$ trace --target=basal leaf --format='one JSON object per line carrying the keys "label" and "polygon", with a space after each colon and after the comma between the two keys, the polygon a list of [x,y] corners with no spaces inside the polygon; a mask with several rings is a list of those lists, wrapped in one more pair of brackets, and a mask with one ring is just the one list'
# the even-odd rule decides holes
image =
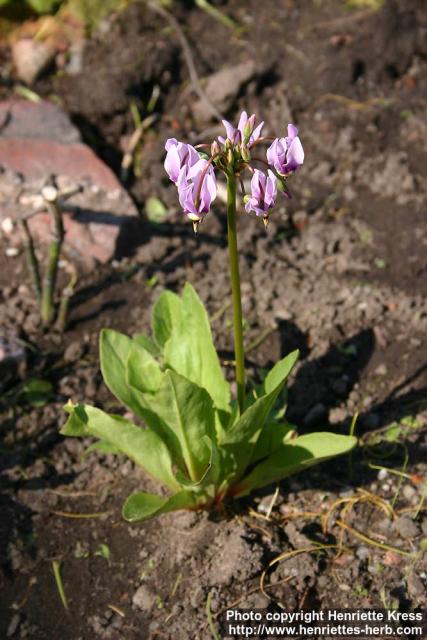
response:
{"label": "basal leaf", "polygon": [[220,364],[213,342],[207,313],[200,299],[192,286],[186,282],[181,299],[181,309],[173,319],[171,333],[165,345],[165,361],[169,366],[182,375],[208,391],[217,408],[230,412],[230,392],[229,385],[225,379]]}
{"label": "basal leaf", "polygon": [[122,513],[124,518],[129,521],[139,521],[148,519],[161,514],[180,509],[195,506],[195,495],[190,492],[181,491],[170,497],[163,497],[143,492],[135,493],[128,497],[123,507]]}
{"label": "basal leaf", "polygon": [[246,495],[251,491],[278,481],[290,475],[336,456],[348,453],[357,443],[357,438],[353,436],[348,436],[325,432],[319,432],[301,436],[285,444],[266,460],[255,467],[235,488],[232,495],[239,496]]}
{"label": "basal leaf", "polygon": [[159,347],[152,339],[147,336],[143,334],[137,334],[133,336],[132,341],[142,347],[147,351],[154,357],[161,357],[161,351]]}
{"label": "basal leaf", "polygon": [[285,420],[279,421],[269,419],[265,424],[255,445],[250,462],[252,464],[269,456],[275,451],[282,446],[285,440],[290,438],[295,431],[295,427]]}
{"label": "basal leaf", "polygon": [[196,481],[202,477],[209,460],[209,449],[206,444],[205,435],[214,441],[215,437],[214,411],[212,400],[207,391],[172,370],[168,370],[165,374],[161,385],[156,394],[150,397],[146,397],[146,401],[153,414],[162,421],[162,428],[167,430],[163,438],[166,442],[171,441],[175,449],[178,448],[187,468],[191,480]]}
{"label": "basal leaf", "polygon": [[182,302],[178,295],[170,291],[164,291],[157,300],[153,308],[152,317],[152,327],[154,338],[159,346],[164,347],[167,341],[170,337],[175,326],[181,322]]}
{"label": "basal leaf", "polygon": [[96,442],[87,447],[83,455],[85,456],[94,451],[98,451],[105,454],[112,454],[117,455],[122,453],[121,450],[109,442],[100,440]]}
{"label": "basal leaf", "polygon": [[116,398],[137,415],[142,417],[142,411],[141,394],[127,383],[126,370],[128,358],[133,345],[132,339],[116,331],[107,329],[102,329],[100,336],[100,359],[101,369],[104,381],[107,386]]}
{"label": "basal leaf", "polygon": [[[293,352],[277,364],[271,371],[271,376],[266,383],[266,388],[270,390],[264,395],[255,400],[244,412],[226,433],[224,439],[220,442],[224,465],[226,473],[230,475],[230,482],[235,481],[241,477],[252,458],[259,437],[280,393],[284,387],[288,376],[298,356],[298,352]],[[273,388],[273,383],[277,384]]]}
{"label": "basal leaf", "polygon": [[126,378],[128,386],[137,390],[144,394],[148,393],[152,394],[160,387],[164,374],[155,358],[144,348],[134,341],[129,350],[126,366]]}
{"label": "basal leaf", "polygon": [[266,377],[264,383],[264,390],[267,394],[271,392],[281,383],[287,380],[295,365],[299,357],[299,350],[295,350],[275,364]]}
{"label": "basal leaf", "polygon": [[174,490],[180,489],[173,474],[171,455],[166,445],[156,433],[149,429],[144,429],[137,426],[120,416],[109,415],[94,407],[87,405],[74,405],[70,403],[64,408],[70,415],[65,425],[61,430],[61,434],[71,436],[94,436],[114,447],[144,469],[150,476]]}

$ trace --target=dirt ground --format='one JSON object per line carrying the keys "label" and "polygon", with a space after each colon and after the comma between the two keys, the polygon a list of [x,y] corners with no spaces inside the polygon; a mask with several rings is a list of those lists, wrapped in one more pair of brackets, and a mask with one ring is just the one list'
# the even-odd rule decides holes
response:
{"label": "dirt ground", "polygon": [[[288,418],[303,432],[321,428],[347,434],[355,411],[361,444],[352,457],[324,465],[243,500],[228,504],[225,513],[174,513],[140,525],[124,523],[120,510],[125,497],[134,489],[159,490],[130,461],[103,454],[82,455],[88,443],[64,438],[57,433],[65,418],[62,407],[68,399],[90,402],[110,411],[123,411],[102,383],[96,344],[101,327],[115,328],[130,334],[149,330],[151,305],[165,286],[178,291],[187,279],[194,285],[211,313],[216,343],[225,361],[232,354],[231,311],[224,303],[229,291],[224,207],[220,198],[195,237],[178,206],[176,194],[163,172],[164,142],[167,136],[197,142],[212,139],[222,128],[197,112],[179,39],[163,17],[138,4],[104,22],[87,44],[80,74],[49,74],[34,85],[34,92],[59,100],[88,143],[118,174],[125,144],[133,130],[129,101],[142,106],[156,83],[160,87],[158,118],[144,138],[136,172],[125,184],[141,213],[139,242],[123,257],[82,276],[72,303],[69,327],[63,336],[41,331],[22,258],[6,256],[4,239],[0,239],[0,318],[2,330],[13,332],[26,347],[26,366],[3,377],[0,401],[0,637],[37,640],[102,640],[208,639],[223,636],[223,613],[228,608],[397,608],[402,611],[426,609],[427,561],[426,471],[427,467],[427,110],[427,8],[423,0],[387,1],[380,10],[350,8],[340,0],[230,0],[215,4],[241,26],[235,32],[188,3],[175,3],[171,9],[183,28],[200,78],[250,59],[255,69],[222,110],[234,121],[243,108],[265,120],[268,136],[284,131],[287,122],[297,123],[307,157],[303,168],[292,178],[292,201],[282,200],[272,215],[267,234],[260,219],[242,213],[238,221],[248,371],[252,376],[298,346],[302,359],[290,385]],[[50,401],[34,408],[18,392],[29,377],[43,378],[53,384]],[[149,196],[162,199],[170,212],[163,223],[148,222],[144,205]],[[58,560],[69,608],[64,610],[53,575],[52,563]],[[11,86],[0,89],[5,98]]]}

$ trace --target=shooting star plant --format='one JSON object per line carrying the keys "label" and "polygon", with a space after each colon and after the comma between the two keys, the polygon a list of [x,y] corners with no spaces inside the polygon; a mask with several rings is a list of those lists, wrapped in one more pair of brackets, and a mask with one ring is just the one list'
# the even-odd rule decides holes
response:
{"label": "shooting star plant", "polygon": [[274,139],[268,151],[266,162],[271,168],[265,173],[251,165],[254,147],[268,139],[261,136],[262,123],[257,126],[255,117],[242,112],[237,128],[225,121],[226,138],[220,137],[211,144],[211,158],[203,157],[195,147],[171,138],[166,143],[165,170],[178,189],[180,204],[196,230],[216,197],[216,171],[224,172],[227,182],[227,222],[230,274],[232,292],[237,400],[231,398],[230,385],[224,377],[213,342],[207,313],[195,290],[187,282],[181,296],[165,290],[154,305],[152,317],[152,336],[137,335],[132,338],[111,330],[103,330],[100,339],[101,368],[105,383],[116,397],[144,426],[117,415],[109,415],[92,406],[68,403],[65,408],[70,416],[61,431],[64,435],[81,437],[94,436],[99,440],[88,448],[116,454],[124,453],[170,491],[168,496],[137,492],[128,497],[123,508],[123,516],[130,521],[143,520],[172,510],[212,508],[233,497],[238,497],[330,458],[349,452],[356,445],[356,437],[324,432],[298,436],[294,427],[286,421],[283,397],[288,379],[298,359],[298,351],[292,352],[273,367],[261,383],[248,392],[246,388],[236,221],[237,184],[245,170],[252,172],[251,194],[245,198],[247,212],[253,211],[267,223],[279,190],[288,196],[285,177],[302,165],[304,156],[296,127],[289,125],[288,136]]}

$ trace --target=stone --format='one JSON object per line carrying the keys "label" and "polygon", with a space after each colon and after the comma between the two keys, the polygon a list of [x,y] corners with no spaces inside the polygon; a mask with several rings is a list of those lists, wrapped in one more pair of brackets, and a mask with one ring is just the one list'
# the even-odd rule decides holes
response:
{"label": "stone", "polygon": [[398,518],[395,522],[395,528],[400,535],[405,538],[412,538],[418,536],[419,532],[419,529],[417,525],[411,518],[404,516]]}
{"label": "stone", "polygon": [[33,38],[31,39],[23,39],[15,41],[12,45],[11,49],[13,62],[19,79],[30,85],[51,65],[55,57],[55,49],[46,43]]}
{"label": "stone", "polygon": [[12,333],[1,330],[0,335],[0,392],[4,383],[5,384],[11,380],[25,367],[26,359],[26,353],[21,341]]}
{"label": "stone", "polygon": [[15,614],[12,618],[7,629],[6,635],[8,639],[9,638],[12,637],[16,632],[18,628],[21,621],[20,615],[19,614]]}
{"label": "stone", "polygon": [[318,403],[309,410],[304,419],[304,426],[314,426],[318,424],[327,420],[328,414],[326,407],[322,403]]}
{"label": "stone", "polygon": [[133,606],[141,610],[146,612],[150,611],[154,603],[155,596],[154,595],[147,585],[143,584],[136,591],[133,596],[132,601]]}
{"label": "stone", "polygon": [[[243,85],[247,84],[256,74],[255,62],[252,60],[248,60],[237,65],[224,68],[213,74],[208,77],[203,88],[205,93],[211,102],[221,111],[226,112],[231,108]],[[206,121],[211,119],[211,114],[206,105],[205,101],[200,99],[193,104],[193,113],[198,120]]]}
{"label": "stone", "polygon": [[[43,199],[40,193],[47,178],[54,175],[60,193],[73,190],[77,193],[62,203],[66,235],[63,247],[64,253],[69,259],[90,270],[99,262],[103,263],[126,254],[140,234],[140,223],[135,205],[111,169],[101,161],[91,149],[81,142],[79,132],[60,108],[48,102],[31,103],[19,100],[15,102],[0,102],[0,120],[6,123],[0,139],[0,225],[9,218],[13,222],[33,211],[39,212],[29,220],[30,230],[39,241],[48,242],[51,236],[51,219],[47,211],[43,211]],[[22,238],[21,233],[11,235],[11,242],[16,245]]]}

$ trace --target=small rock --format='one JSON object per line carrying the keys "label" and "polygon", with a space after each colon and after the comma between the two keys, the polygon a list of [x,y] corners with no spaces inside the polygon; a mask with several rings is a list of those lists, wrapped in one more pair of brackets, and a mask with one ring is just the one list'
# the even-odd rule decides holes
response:
{"label": "small rock", "polygon": [[395,521],[395,528],[400,535],[405,538],[411,538],[416,537],[419,533],[419,529],[416,523],[412,519],[408,517],[402,516]]}
{"label": "small rock", "polygon": [[388,471],[385,469],[381,469],[378,473],[378,480],[383,481],[381,480],[385,480],[388,476]]}
{"label": "small rock", "polygon": [[[251,80],[255,74],[255,64],[253,60],[248,60],[237,65],[224,68],[208,77],[204,88],[204,92],[212,103],[221,111],[225,112],[229,110],[240,91],[242,86]],[[196,118],[202,120],[209,120],[211,115],[204,100],[198,100],[193,107],[193,112]]]}
{"label": "small rock", "polygon": [[20,616],[19,614],[15,614],[12,618],[9,625],[7,630],[7,634],[6,634],[8,638],[12,637],[15,633],[20,623]]}
{"label": "small rock", "polygon": [[383,376],[387,374],[387,368],[385,364],[383,363],[382,363],[375,369],[374,373],[379,376]]}
{"label": "small rock", "polygon": [[17,41],[12,44],[12,57],[16,70],[18,78],[28,84],[32,84],[47,68],[53,62],[55,55],[55,49],[40,40],[32,39],[23,39]]}
{"label": "small rock", "polygon": [[13,221],[11,217],[7,217],[2,221],[1,226],[1,228],[4,234],[7,235],[11,235],[14,229],[14,225]]}
{"label": "small rock", "polygon": [[369,556],[369,551],[367,547],[362,545],[362,546],[359,547],[356,552],[356,556],[361,560],[366,560]]}
{"label": "small rock", "polygon": [[322,403],[318,403],[309,410],[304,419],[304,425],[309,426],[314,426],[318,424],[327,420],[328,413],[326,407]]}
{"label": "small rock", "polygon": [[407,582],[408,592],[411,598],[415,601],[417,606],[420,606],[422,603],[424,606],[427,600],[426,592],[426,588],[420,578],[412,571],[407,578]]}
{"label": "small rock", "polygon": [[81,356],[85,347],[78,341],[74,341],[69,344],[64,353],[64,360],[67,362],[73,362],[78,361]]}
{"label": "small rock", "polygon": [[15,257],[19,255],[19,249],[16,247],[7,247],[5,251],[5,255],[8,257]]}
{"label": "small rock", "polygon": [[407,484],[405,484],[402,490],[403,495],[406,500],[411,501],[414,496],[416,496],[417,492],[415,488],[411,485]]}
{"label": "small rock", "polygon": [[150,611],[154,603],[155,596],[148,587],[149,586],[142,584],[137,590],[132,598],[132,602],[135,607],[143,611]]}

